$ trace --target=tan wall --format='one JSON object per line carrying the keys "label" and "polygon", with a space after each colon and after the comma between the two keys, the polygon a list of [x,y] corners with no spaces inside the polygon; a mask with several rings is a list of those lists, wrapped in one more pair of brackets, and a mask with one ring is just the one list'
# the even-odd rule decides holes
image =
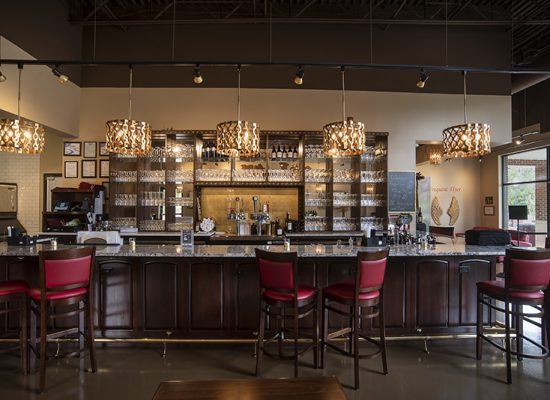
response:
{"label": "tan wall", "polygon": [[[416,163],[414,148],[417,140],[441,140],[441,133],[444,128],[462,122],[462,95],[371,92],[348,92],[347,97],[347,114],[365,123],[367,131],[389,131],[389,169],[414,171]],[[141,88],[133,90],[133,117],[150,123],[154,129],[214,129],[218,122],[236,118],[236,89],[185,89]],[[255,120],[265,130],[320,130],[325,123],[341,120],[341,95],[338,91],[306,90],[243,89],[241,99],[241,119]],[[128,89],[100,88],[82,88],[80,131],[80,140],[104,140],[105,122],[111,119],[123,118],[127,115]],[[473,121],[489,122],[493,127],[492,141],[499,143],[509,142],[511,137],[510,123],[511,119],[510,96],[468,96],[469,118]]]}
{"label": "tan wall", "polygon": [[[417,165],[417,172],[421,172],[425,176],[431,178],[431,196],[432,202],[436,195],[444,214],[440,218],[441,222],[441,226],[451,226],[449,223],[450,219],[447,213],[453,196],[457,199],[460,209],[460,214],[455,224],[455,233],[462,232],[479,224],[481,211],[481,205],[479,201],[480,186],[479,174],[480,176],[480,162],[476,159],[453,159],[438,166],[431,165],[429,162]],[[424,214],[429,215],[430,210],[422,210]]]}

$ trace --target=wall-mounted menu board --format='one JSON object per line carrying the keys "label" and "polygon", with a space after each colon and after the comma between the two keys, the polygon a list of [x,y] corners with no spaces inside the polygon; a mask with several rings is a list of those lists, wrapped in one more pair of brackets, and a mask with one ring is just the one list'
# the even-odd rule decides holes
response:
{"label": "wall-mounted menu board", "polygon": [[388,210],[390,213],[403,212],[416,212],[415,201],[415,195],[416,173],[407,171],[388,171]]}

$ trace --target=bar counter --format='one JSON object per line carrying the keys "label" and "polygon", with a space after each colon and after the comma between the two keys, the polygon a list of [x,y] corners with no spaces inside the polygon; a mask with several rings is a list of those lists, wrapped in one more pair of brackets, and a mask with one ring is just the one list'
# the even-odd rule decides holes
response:
{"label": "bar counter", "polygon": [[[283,252],[283,245],[197,245],[190,249],[183,249],[178,245],[137,245],[134,249],[128,245],[116,246],[97,246],[96,266],[94,270],[96,334],[98,338],[136,340],[142,339],[196,341],[227,341],[252,340],[258,324],[259,300],[259,284],[254,252],[255,247]],[[413,336],[462,334],[475,332],[476,306],[476,282],[495,278],[496,257],[505,254],[505,247],[485,247],[448,243],[429,248],[413,246],[391,246],[384,287],[387,335],[392,336]],[[355,268],[357,251],[375,248],[349,248],[347,243],[341,246],[320,244],[294,245],[290,249],[298,253],[298,271],[300,283],[320,288],[350,278]],[[24,279],[34,286],[38,284],[38,250],[51,248],[45,244],[28,247],[8,246],[4,242],[0,246],[0,279]],[[329,320],[330,327],[339,327],[342,322],[337,315]],[[2,323],[2,331],[12,326]],[[310,326],[311,321],[305,320],[303,326]],[[490,323],[490,316],[486,315],[485,320]],[[371,325],[363,327],[368,331]]]}

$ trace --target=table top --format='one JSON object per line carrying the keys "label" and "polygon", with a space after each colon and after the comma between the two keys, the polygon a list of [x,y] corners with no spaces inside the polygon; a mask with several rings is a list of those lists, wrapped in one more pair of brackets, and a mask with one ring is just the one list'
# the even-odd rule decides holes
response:
{"label": "table top", "polygon": [[338,380],[334,377],[305,377],[301,378],[265,379],[208,380],[200,381],[175,381],[161,382],[152,400],[206,400],[210,399],[221,400],[270,400],[274,399],[295,400],[347,400]]}

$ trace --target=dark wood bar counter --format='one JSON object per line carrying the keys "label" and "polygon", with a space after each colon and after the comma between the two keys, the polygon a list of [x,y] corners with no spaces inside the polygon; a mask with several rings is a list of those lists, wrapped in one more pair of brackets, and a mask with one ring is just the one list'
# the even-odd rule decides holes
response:
{"label": "dark wood bar counter", "polygon": [[[107,339],[133,339],[144,338],[178,340],[252,340],[257,329],[259,306],[258,272],[254,256],[254,245],[197,245],[192,250],[173,245],[138,245],[133,249],[127,246],[97,246],[95,278],[96,337]],[[504,254],[505,247],[482,247],[459,244],[448,244],[426,249],[413,246],[392,246],[385,282],[386,327],[388,336],[441,335],[471,333],[475,331],[475,285],[477,281],[495,278],[495,257]],[[293,245],[291,250],[299,253],[299,279],[305,284],[322,287],[342,280],[352,272],[356,262],[355,257],[358,247],[319,245]],[[9,247],[3,242],[0,246],[0,279],[23,279],[36,286],[38,275],[38,249],[49,249],[49,244],[30,247]],[[283,246],[260,246],[275,251],[283,251]],[[3,322],[2,329],[14,327],[14,321]],[[331,327],[341,326],[336,317],[330,320]]]}

